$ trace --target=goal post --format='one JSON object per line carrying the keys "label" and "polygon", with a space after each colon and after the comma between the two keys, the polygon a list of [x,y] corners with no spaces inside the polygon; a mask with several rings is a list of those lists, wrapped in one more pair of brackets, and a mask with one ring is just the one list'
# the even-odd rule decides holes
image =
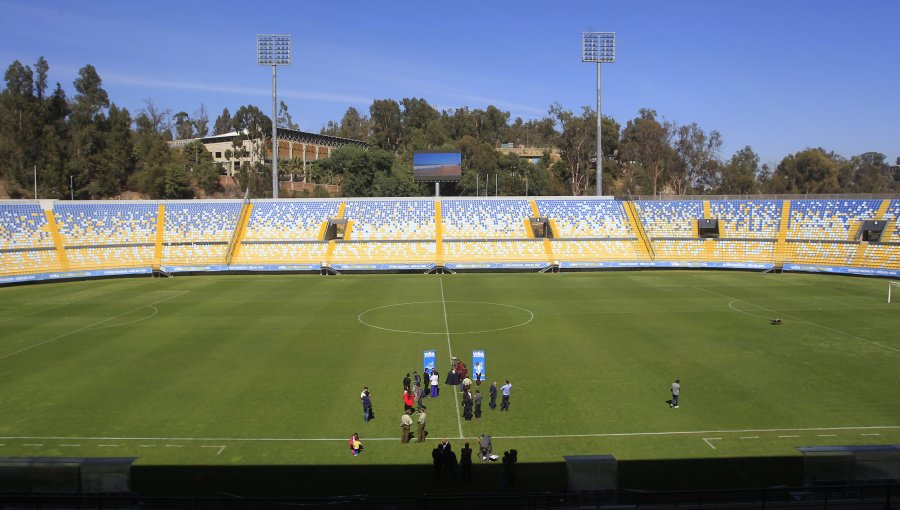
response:
{"label": "goal post", "polygon": [[894,288],[896,288],[900,289],[900,281],[888,281],[888,295],[887,302],[890,303],[892,302],[892,292]]}

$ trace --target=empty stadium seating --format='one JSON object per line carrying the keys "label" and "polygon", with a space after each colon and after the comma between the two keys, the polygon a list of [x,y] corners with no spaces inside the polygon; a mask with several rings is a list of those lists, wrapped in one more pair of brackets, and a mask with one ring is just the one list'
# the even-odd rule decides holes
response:
{"label": "empty stadium seating", "polygon": [[158,204],[151,202],[108,203],[100,202],[83,202],[69,203],[61,202],[54,205],[53,211],[63,244],[67,246],[98,246],[154,243],[157,224]]}
{"label": "empty stadium seating", "polygon": [[381,200],[361,200],[347,201],[344,213],[344,218],[353,222],[351,240],[412,240],[435,239],[435,209],[433,200],[397,200],[383,199]]}
{"label": "empty stadium seating", "polygon": [[528,238],[524,223],[533,213],[527,200],[521,199],[443,199],[441,203],[443,239],[479,239]]}
{"label": "empty stadium seating", "polygon": [[718,220],[720,237],[727,238],[754,239],[776,239],[779,228],[782,208],[782,201],[772,200],[717,200],[710,202],[711,217]]}
{"label": "empty stadium seating", "polygon": [[554,220],[557,229],[555,237],[562,238],[634,238],[635,234],[630,225],[621,202],[612,200],[561,199],[563,200],[541,199],[536,201],[540,215]]}
{"label": "empty stadium seating", "polygon": [[53,247],[54,245],[44,212],[37,203],[0,203],[0,249]]}
{"label": "empty stadium seating", "polygon": [[559,261],[622,261],[649,260],[649,257],[640,245],[637,240],[630,240],[618,239],[601,241],[595,240],[553,239],[551,243],[554,260]]}
{"label": "empty stadium seating", "polygon": [[202,242],[228,242],[234,232],[242,206],[241,201],[195,201],[191,202],[166,202],[164,243]]}
{"label": "empty stadium seating", "polygon": [[238,264],[293,264],[307,263],[320,264],[326,261],[328,243],[321,242],[268,242],[244,243],[231,263]]}
{"label": "empty stadium seating", "polygon": [[[865,199],[751,200],[644,200],[635,202],[638,223],[633,223],[629,205],[617,200],[586,198],[514,198],[440,198],[440,226],[435,199],[255,200],[242,237],[239,223],[244,203],[238,200],[151,202],[66,202],[0,201],[0,276],[140,267],[225,265],[229,263],[251,265],[408,263],[413,264],[526,262],[544,264],[559,262],[693,262],[785,264],[900,270],[900,200]],[[349,222],[347,239],[328,243],[320,239],[324,222],[341,214]],[[531,239],[526,220],[536,214],[553,220],[555,239]],[[863,220],[883,219],[887,225],[880,242],[859,242],[856,235]],[[700,239],[695,221],[706,216],[719,220],[719,239]],[[165,213],[164,221],[158,217],[161,205]]]}
{"label": "empty stadium seating", "polygon": [[311,201],[307,200],[297,201],[278,201],[267,200],[254,202],[252,211],[244,237],[247,241],[264,240],[297,241],[310,241],[317,240],[322,223],[337,216],[340,202],[335,200]]}
{"label": "empty stadium seating", "polygon": [[434,263],[436,255],[436,246],[434,242],[385,242],[342,241],[336,242],[331,263]]}
{"label": "empty stadium seating", "polygon": [[0,251],[0,276],[17,275],[35,273],[43,273],[59,271],[62,269],[60,265],[57,253],[55,249],[34,249],[30,250],[4,250]]}
{"label": "empty stadium seating", "polygon": [[880,199],[857,200],[853,199],[831,199],[827,200],[792,200],[789,227],[787,238],[792,239],[844,241],[852,240],[855,233],[852,229],[859,226],[859,222],[866,219],[875,219],[876,213],[882,202]]}
{"label": "empty stadium seating", "polygon": [[549,262],[542,240],[496,240],[492,241],[445,241],[443,245],[445,262]]}
{"label": "empty stadium seating", "polygon": [[694,237],[693,228],[695,220],[703,217],[703,202],[695,200],[640,200],[635,203],[645,230],[650,238],[689,238]]}

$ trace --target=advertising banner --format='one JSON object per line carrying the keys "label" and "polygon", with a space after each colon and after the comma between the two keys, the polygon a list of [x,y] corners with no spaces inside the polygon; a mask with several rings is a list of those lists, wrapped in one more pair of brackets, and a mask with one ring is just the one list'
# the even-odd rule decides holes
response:
{"label": "advertising banner", "polygon": [[473,350],[472,355],[472,364],[471,379],[476,381],[479,380],[484,381],[486,376],[485,367],[485,352],[482,350]]}
{"label": "advertising banner", "polygon": [[436,364],[436,351],[432,350],[424,351],[424,362],[423,360],[424,369],[427,369],[430,373],[435,368]]}

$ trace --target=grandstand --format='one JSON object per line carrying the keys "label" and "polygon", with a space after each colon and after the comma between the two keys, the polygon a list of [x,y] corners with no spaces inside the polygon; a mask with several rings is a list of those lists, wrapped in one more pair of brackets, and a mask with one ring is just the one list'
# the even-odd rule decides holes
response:
{"label": "grandstand", "polygon": [[[709,267],[844,272],[900,277],[900,199],[833,199],[644,200],[622,201],[599,197],[502,198],[261,200],[112,202],[0,201],[0,277],[4,281],[101,275],[116,271],[311,270],[333,265],[352,270],[416,270],[429,267],[507,269],[563,267]],[[864,221],[883,221],[883,231],[873,241],[862,235]],[[326,240],[326,228],[331,220],[346,221],[346,227],[337,238]],[[530,222],[536,218],[548,225],[546,232],[536,230]],[[698,225],[717,225],[711,234]]]}

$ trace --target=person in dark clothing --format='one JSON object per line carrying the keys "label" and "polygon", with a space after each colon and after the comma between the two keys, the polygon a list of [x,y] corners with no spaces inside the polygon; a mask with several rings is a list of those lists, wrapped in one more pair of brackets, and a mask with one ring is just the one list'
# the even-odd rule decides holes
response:
{"label": "person in dark clothing", "polygon": [[472,450],[467,442],[461,451],[460,462],[463,483],[471,483],[472,456]]}
{"label": "person in dark clothing", "polygon": [[497,382],[493,381],[489,391],[490,397],[490,401],[489,406],[492,410],[496,409],[496,402],[498,391],[497,386]]}
{"label": "person in dark clothing", "polygon": [[471,421],[473,414],[473,400],[471,392],[467,391],[463,395],[462,405],[463,407],[463,416],[466,421]]}
{"label": "person in dark clothing", "polygon": [[502,461],[501,480],[501,487],[505,489],[512,489],[517,485],[518,479],[516,462],[517,464],[517,451],[514,449],[504,453]]}
{"label": "person in dark clothing", "polygon": [[403,380],[403,387],[406,391],[410,390],[410,386],[411,382],[410,375],[411,374],[407,373]]}
{"label": "person in dark clothing", "polygon": [[433,479],[436,483],[440,481],[442,461],[442,457],[441,448],[440,444],[432,450],[433,466]]}
{"label": "person in dark clothing", "polygon": [[473,399],[474,401],[474,415],[476,419],[480,419],[482,412],[482,403],[483,395],[479,392],[481,391],[477,389]]}
{"label": "person in dark clothing", "polygon": [[362,400],[363,409],[364,417],[364,421],[367,422],[371,419],[372,415],[372,402],[368,391],[365,391]]}

